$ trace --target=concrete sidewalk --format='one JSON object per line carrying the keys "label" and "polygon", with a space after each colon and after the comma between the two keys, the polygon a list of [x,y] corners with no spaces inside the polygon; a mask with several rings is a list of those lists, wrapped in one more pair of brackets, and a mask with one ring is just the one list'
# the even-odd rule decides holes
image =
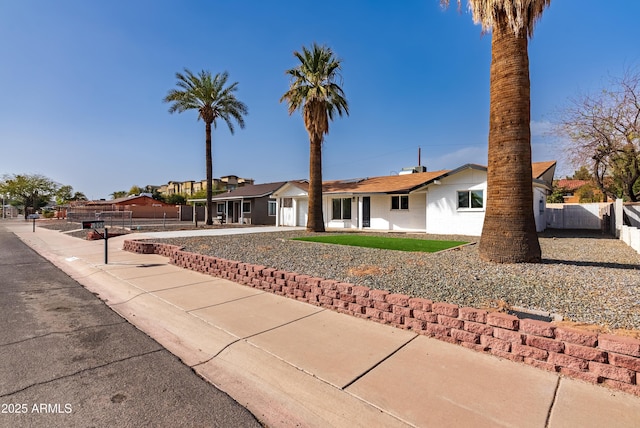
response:
{"label": "concrete sidewalk", "polygon": [[389,426],[488,427],[637,427],[640,420],[640,398],[473,351],[403,330],[348,316],[213,277],[172,266],[162,256],[133,254],[121,250],[124,239],[131,239],[132,235],[109,239],[109,265],[104,265],[104,241],[85,241],[41,228],[32,233],[32,224],[16,221],[3,223],[26,243],[101,298],[113,309],[156,340],[216,386],[244,405],[268,426],[367,427]]}

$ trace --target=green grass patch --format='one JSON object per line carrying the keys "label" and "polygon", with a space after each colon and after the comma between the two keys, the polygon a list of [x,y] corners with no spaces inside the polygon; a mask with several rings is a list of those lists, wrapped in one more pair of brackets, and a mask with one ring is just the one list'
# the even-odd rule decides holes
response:
{"label": "green grass patch", "polygon": [[374,236],[354,234],[341,234],[339,235],[328,235],[293,238],[294,240],[352,246],[414,252],[436,252],[459,246],[468,243],[463,241],[454,241],[432,240],[405,238]]}

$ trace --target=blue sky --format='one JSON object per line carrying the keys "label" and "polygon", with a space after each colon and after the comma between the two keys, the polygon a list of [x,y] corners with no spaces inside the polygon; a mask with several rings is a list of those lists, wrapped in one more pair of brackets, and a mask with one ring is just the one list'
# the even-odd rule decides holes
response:
{"label": "blue sky", "polygon": [[[322,2],[301,0],[109,0],[0,0],[0,174],[39,173],[97,200],[130,186],[205,179],[204,126],[194,111],[171,115],[162,99],[175,84],[175,73],[186,67],[194,71],[229,72],[231,81],[238,81],[237,97],[250,108],[245,127],[231,135],[223,122],[213,133],[214,177],[233,174],[254,179],[259,183],[308,177],[308,139],[300,113],[290,116],[279,100],[289,84],[283,71],[296,65],[292,52],[316,42],[330,46],[343,61],[343,88],[350,104],[350,116],[335,120],[325,141],[323,156],[325,180],[386,175],[417,164],[419,146],[422,150],[422,163],[430,170],[455,168],[465,163],[486,164],[489,100],[490,34],[484,35],[465,10],[458,14],[454,0],[448,10],[441,9],[438,0],[327,0]],[[611,76],[620,76],[626,68],[640,66],[637,26],[640,4],[637,0],[555,0],[539,22],[530,46],[533,161],[559,159],[558,174],[572,173],[574,168],[561,160],[561,143],[544,133],[570,97],[602,88]]]}

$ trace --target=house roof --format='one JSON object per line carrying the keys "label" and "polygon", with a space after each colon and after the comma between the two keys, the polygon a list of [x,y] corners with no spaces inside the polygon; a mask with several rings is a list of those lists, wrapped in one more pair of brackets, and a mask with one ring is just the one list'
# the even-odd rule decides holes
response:
{"label": "house roof", "polygon": [[145,195],[133,195],[130,196],[108,200],[98,200],[90,201],[86,202],[86,205],[111,205],[130,204],[142,199],[145,200],[153,200],[153,203],[166,205],[170,205],[172,204],[167,204],[161,201],[157,200]]}
{"label": "house roof", "polygon": [[448,171],[441,169],[440,171],[416,173],[403,175],[386,176],[358,179],[327,181],[323,183],[323,193],[408,193],[428,181],[441,176]]}
{"label": "house roof", "polygon": [[561,179],[557,181],[557,187],[561,188],[566,189],[569,191],[573,191],[583,186],[591,183],[590,181],[586,180],[565,179]]}
{"label": "house roof", "polygon": [[[222,193],[214,196],[211,200],[243,199],[246,198],[253,198],[267,196],[269,195],[282,186],[287,182],[277,182],[252,185],[244,185],[228,192]],[[194,201],[201,201],[198,199],[191,199]]]}
{"label": "house roof", "polygon": [[[536,184],[541,185],[550,189],[550,184],[546,182],[542,177],[555,167],[557,161],[546,161],[544,162],[540,162],[532,163],[532,181]],[[488,167],[475,164],[466,164],[451,171],[445,171],[442,175],[424,183],[423,187],[438,179],[439,179],[456,174],[464,170],[473,169],[486,172]]]}
{"label": "house roof", "polygon": [[550,169],[556,165],[556,161],[545,161],[543,162],[536,162],[532,163],[532,174],[533,178],[539,179]]}
{"label": "house roof", "polygon": [[[386,194],[399,193],[408,193],[420,189],[436,180],[453,175],[468,169],[473,169],[486,172],[487,167],[475,164],[466,164],[453,170],[442,170],[430,172],[425,172],[402,175],[385,176],[366,178],[358,178],[343,180],[323,181],[323,194],[350,194],[365,193],[369,194],[376,193]],[[539,181],[542,176],[555,166],[556,161],[550,161],[546,162],[538,162],[532,164],[532,181]],[[291,181],[286,183],[287,185],[297,187],[308,193],[308,183],[300,181]]]}
{"label": "house roof", "polygon": [[[387,176],[359,179],[329,181],[323,182],[323,193],[407,193],[417,189],[438,179],[453,175],[467,169],[473,169],[481,171],[486,171],[488,167],[475,164],[466,164],[453,170],[443,170],[402,175]],[[555,160],[545,162],[532,163],[532,179],[539,179],[556,164]]]}

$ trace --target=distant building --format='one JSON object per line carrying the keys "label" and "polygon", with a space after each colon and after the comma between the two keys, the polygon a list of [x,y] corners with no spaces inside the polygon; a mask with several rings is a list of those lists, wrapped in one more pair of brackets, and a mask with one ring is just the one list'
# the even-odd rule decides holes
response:
{"label": "distant building", "polygon": [[[189,197],[207,189],[206,179],[199,181],[170,181],[166,184],[158,187],[159,193],[165,197],[177,194],[183,195]],[[254,185],[254,179],[242,178],[235,175],[229,175],[213,179],[212,181],[214,193],[218,193],[236,189],[245,185]]]}

